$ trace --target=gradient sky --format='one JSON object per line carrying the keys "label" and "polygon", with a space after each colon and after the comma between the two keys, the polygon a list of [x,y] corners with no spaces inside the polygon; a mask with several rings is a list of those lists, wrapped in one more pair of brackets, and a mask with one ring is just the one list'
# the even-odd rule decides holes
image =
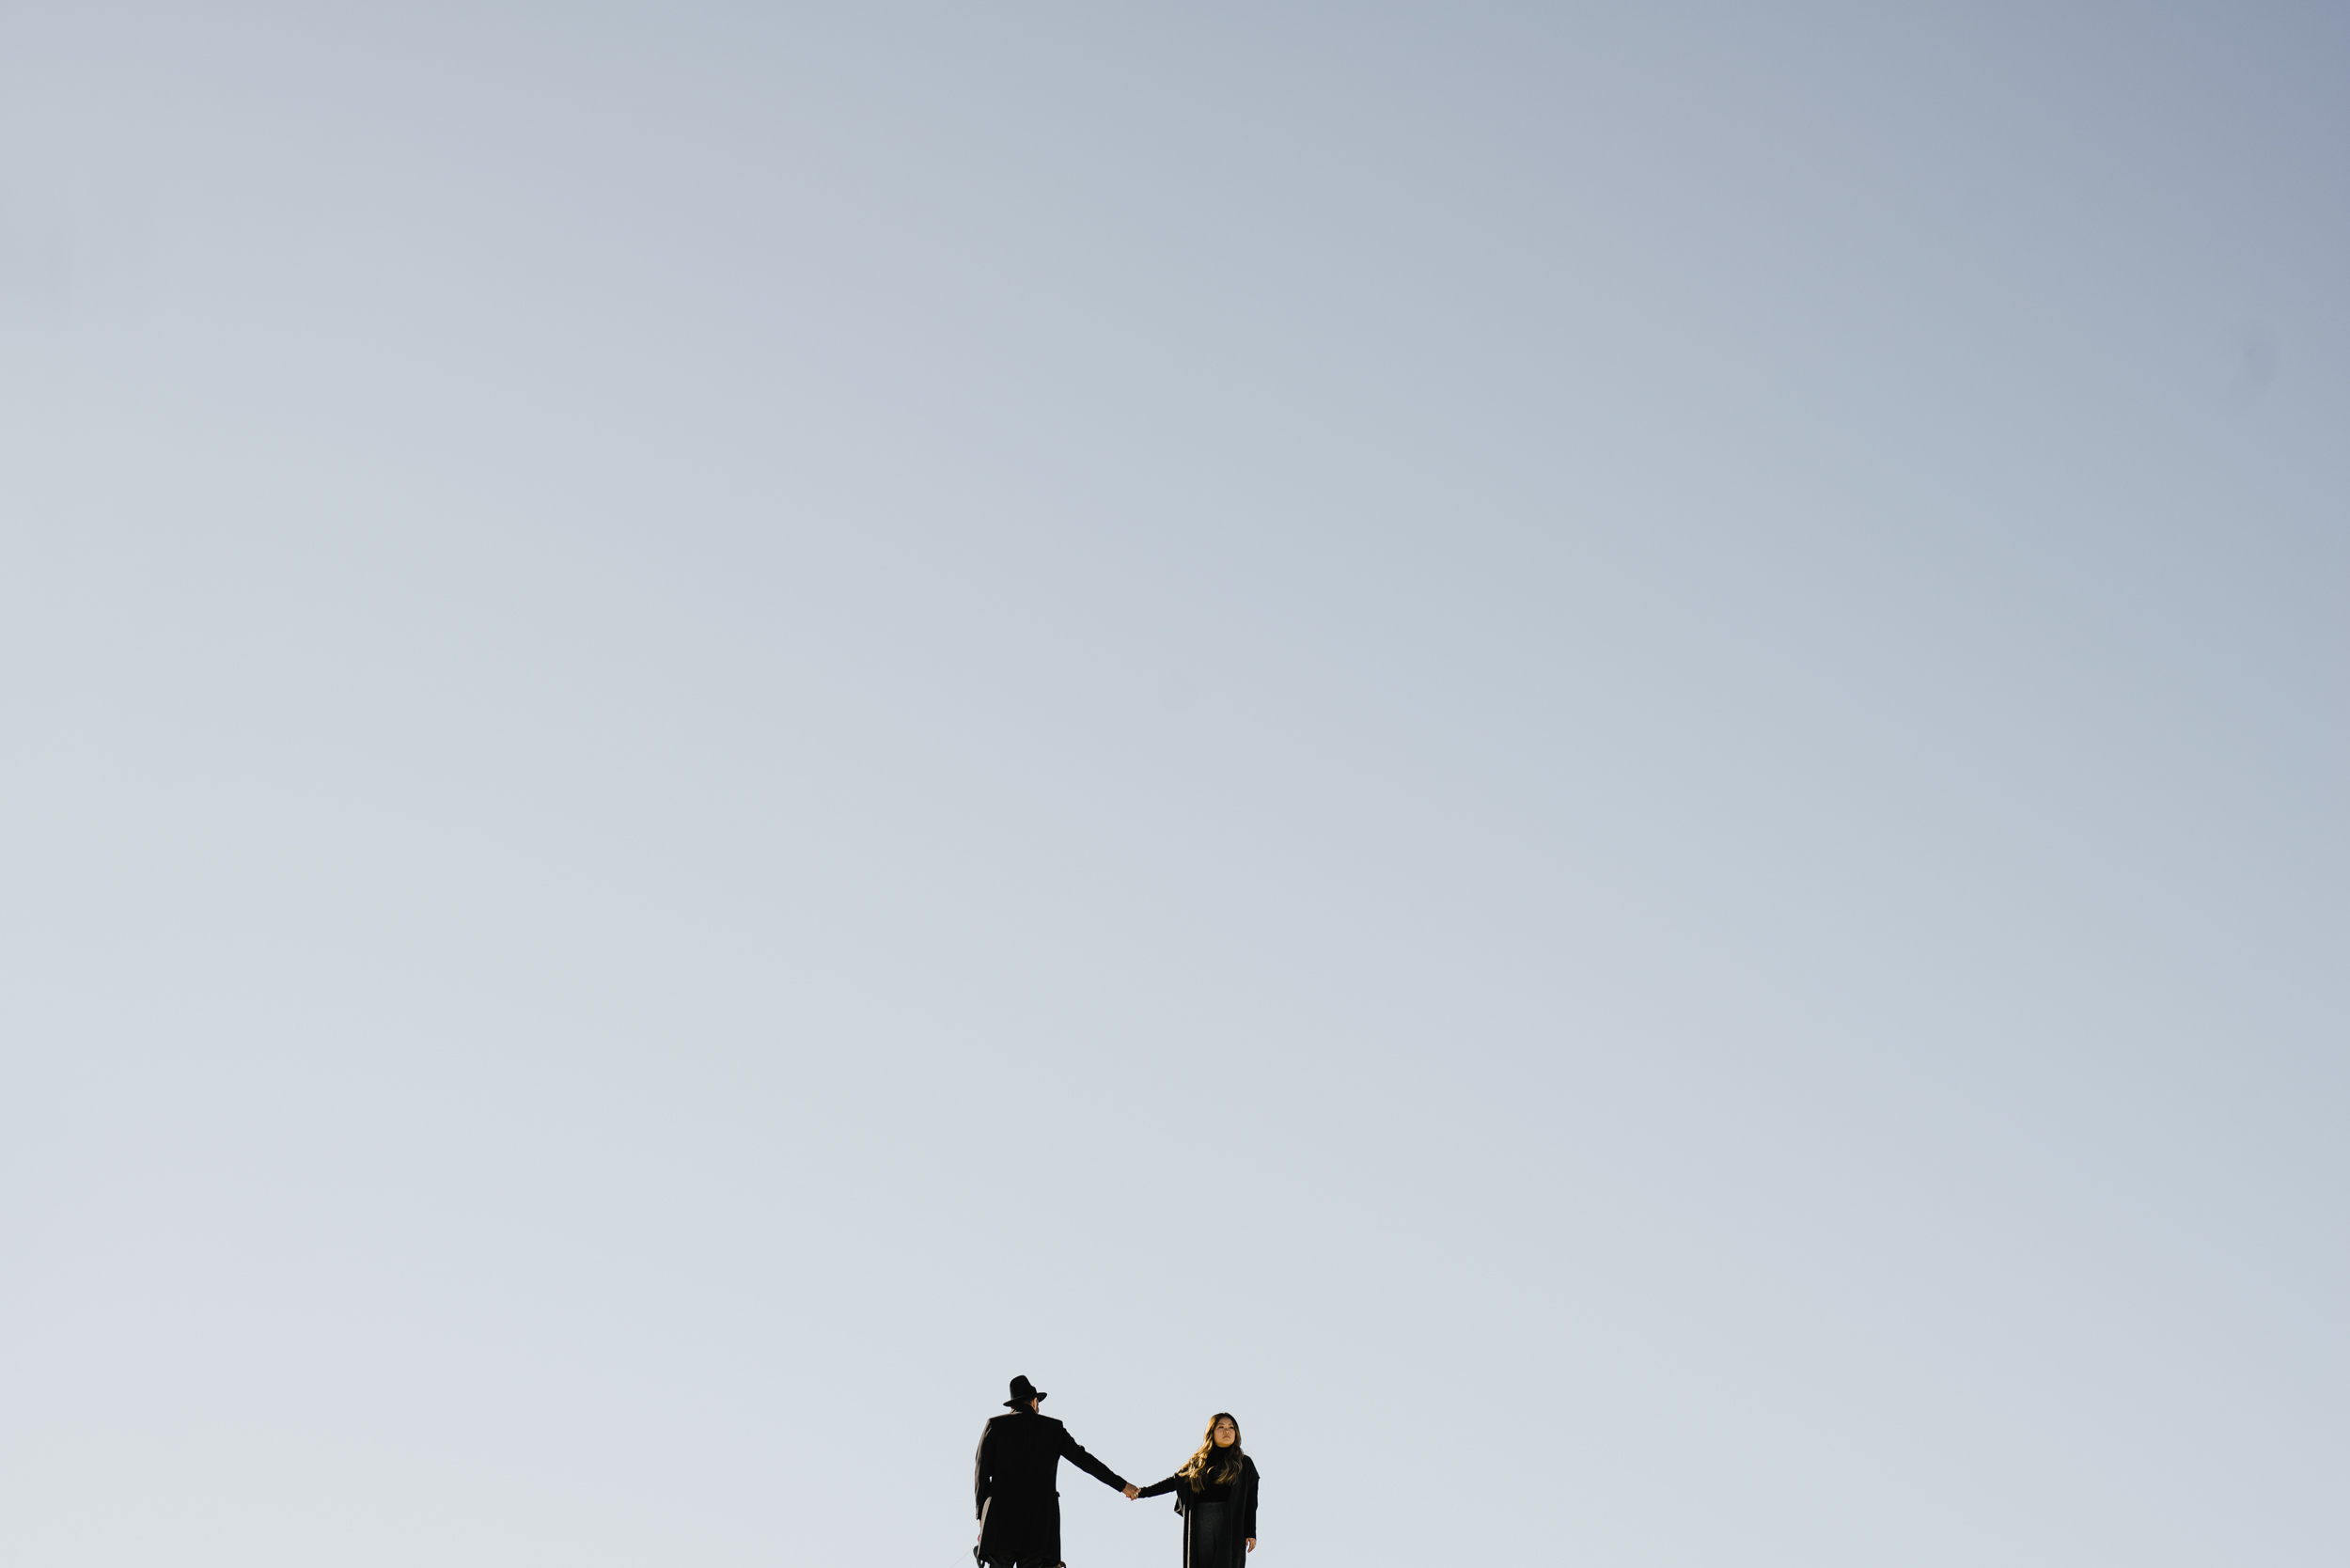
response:
{"label": "gradient sky", "polygon": [[[0,5],[0,1558],[21,1567],[967,1562],[971,1446],[1016,1372],[1111,1466],[1154,1481],[1230,1408],[1265,1473],[1263,1568],[1442,1561],[1641,1568],[2340,1564],[2350,1535],[2350,11],[2339,5],[1401,6],[119,5]],[[1072,1568],[1174,1568],[1178,1521],[1064,1476]]]}

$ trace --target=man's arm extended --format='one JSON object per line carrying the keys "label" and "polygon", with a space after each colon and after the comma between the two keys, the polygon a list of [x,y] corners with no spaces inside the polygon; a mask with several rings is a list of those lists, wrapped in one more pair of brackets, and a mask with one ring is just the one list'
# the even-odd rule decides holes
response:
{"label": "man's arm extended", "polygon": [[1118,1491],[1124,1492],[1128,1483],[1100,1461],[1095,1458],[1071,1436],[1064,1426],[1061,1432],[1061,1455],[1089,1474]]}

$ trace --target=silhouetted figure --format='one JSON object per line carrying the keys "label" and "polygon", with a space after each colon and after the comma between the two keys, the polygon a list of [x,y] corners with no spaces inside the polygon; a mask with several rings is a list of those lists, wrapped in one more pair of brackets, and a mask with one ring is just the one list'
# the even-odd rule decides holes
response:
{"label": "silhouetted figure", "polygon": [[999,1568],[1057,1568],[1061,1560],[1057,1466],[1063,1457],[1107,1485],[1131,1497],[1134,1489],[1073,1440],[1059,1420],[1038,1414],[1037,1405],[1044,1396],[1025,1375],[1013,1378],[1007,1404],[1014,1413],[988,1420],[977,1451],[974,1494],[981,1531],[974,1555],[979,1562]]}
{"label": "silhouetted figure", "polygon": [[1202,1445],[1175,1475],[1129,1496],[1174,1495],[1176,1511],[1184,1517],[1183,1568],[1240,1568],[1256,1544],[1259,1475],[1253,1461],[1242,1450],[1236,1419],[1221,1411],[1212,1418]]}

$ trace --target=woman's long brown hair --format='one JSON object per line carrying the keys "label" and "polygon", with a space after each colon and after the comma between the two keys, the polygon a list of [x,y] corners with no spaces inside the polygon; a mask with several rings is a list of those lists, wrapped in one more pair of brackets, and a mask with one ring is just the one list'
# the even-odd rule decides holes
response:
{"label": "woman's long brown hair", "polygon": [[[1240,1431],[1236,1419],[1228,1412],[1217,1412],[1209,1421],[1202,1445],[1176,1473],[1180,1476],[1188,1479],[1192,1492],[1200,1492],[1209,1482],[1223,1483],[1237,1480],[1243,1471]],[[1227,1450],[1218,1450],[1214,1440],[1216,1425],[1228,1420],[1232,1422],[1235,1432],[1234,1443]],[[1220,1453],[1229,1457],[1230,1463],[1221,1466],[1220,1473],[1209,1475],[1209,1468]]]}

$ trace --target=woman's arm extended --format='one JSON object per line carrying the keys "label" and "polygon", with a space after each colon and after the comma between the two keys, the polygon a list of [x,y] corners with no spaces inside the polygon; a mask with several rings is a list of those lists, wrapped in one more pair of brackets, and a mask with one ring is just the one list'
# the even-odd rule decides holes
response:
{"label": "woman's arm extended", "polygon": [[1160,1482],[1140,1489],[1139,1497],[1148,1497],[1166,1494],[1174,1491],[1182,1482],[1182,1476],[1172,1475]]}

